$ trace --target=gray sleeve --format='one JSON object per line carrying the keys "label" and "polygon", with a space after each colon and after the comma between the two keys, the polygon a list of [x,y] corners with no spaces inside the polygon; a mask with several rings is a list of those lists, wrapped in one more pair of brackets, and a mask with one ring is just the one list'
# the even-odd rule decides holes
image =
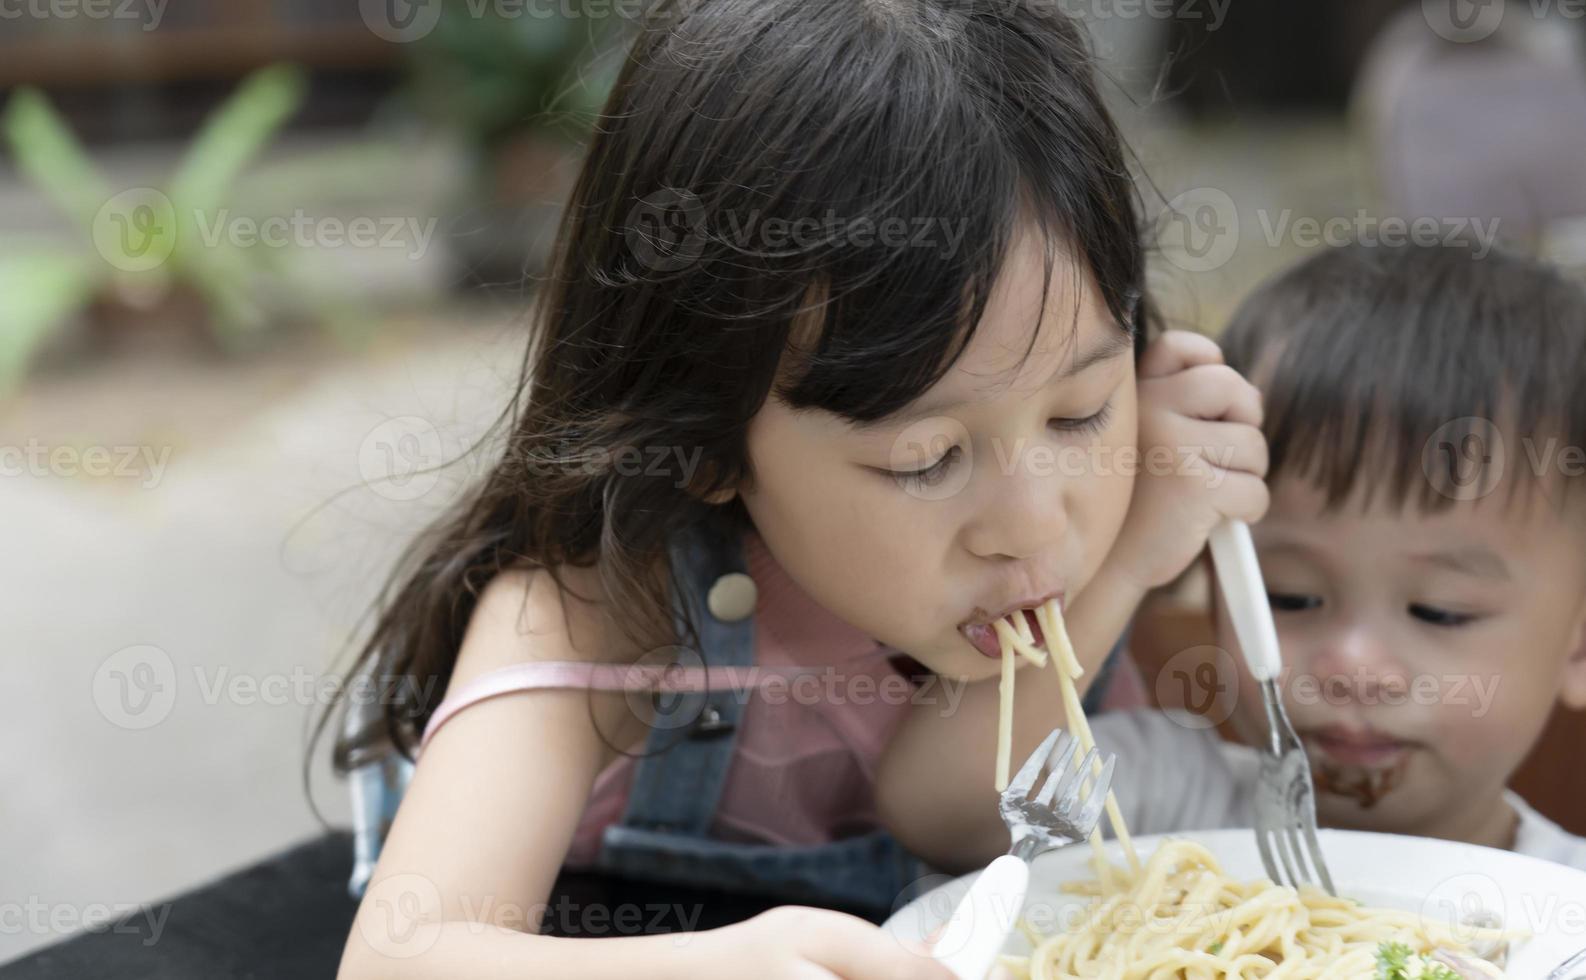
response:
{"label": "gray sleeve", "polygon": [[1118,756],[1112,788],[1131,834],[1142,835],[1249,825],[1247,788],[1237,774],[1218,735],[1198,719],[1178,712],[1143,709],[1100,713],[1089,720],[1098,748]]}

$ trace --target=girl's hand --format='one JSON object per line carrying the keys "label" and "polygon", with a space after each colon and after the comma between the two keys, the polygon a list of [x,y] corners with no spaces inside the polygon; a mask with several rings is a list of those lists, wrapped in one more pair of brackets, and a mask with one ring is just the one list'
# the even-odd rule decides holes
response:
{"label": "girl's hand", "polygon": [[1128,516],[1106,564],[1143,592],[1167,584],[1180,574],[1203,549],[1210,531],[1226,517],[1256,522],[1266,513],[1269,499],[1264,479],[1268,464],[1267,444],[1261,430],[1263,412],[1260,391],[1225,363],[1217,342],[1189,331],[1168,331],[1151,344],[1139,362],[1139,465]]}
{"label": "girl's hand", "polygon": [[740,980],[745,977],[770,980],[957,980],[950,971],[930,957],[925,944],[907,944],[861,918],[841,912],[802,906],[781,906],[766,911],[746,921],[695,934],[689,975],[707,980]]}

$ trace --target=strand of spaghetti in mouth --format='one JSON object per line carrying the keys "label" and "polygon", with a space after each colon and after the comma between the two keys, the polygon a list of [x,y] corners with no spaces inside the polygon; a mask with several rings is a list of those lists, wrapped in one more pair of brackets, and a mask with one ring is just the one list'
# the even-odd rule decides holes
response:
{"label": "strand of spaghetti in mouth", "polygon": [[[1080,743],[1081,755],[1095,748],[1095,741],[1075,686],[1075,680],[1083,674],[1083,668],[1078,661],[1067,633],[1059,603],[1054,598],[1035,610],[1035,616],[1045,635],[1053,664],[1058,676],[1064,704],[1067,728]],[[1105,803],[1106,813],[1114,833],[1126,855],[1132,872],[1139,875],[1142,866],[1113,792],[1109,789]],[[1098,827],[1090,837],[1094,859],[1098,866],[1110,868],[1106,863]],[[1098,758],[1093,764],[1092,775],[1099,774],[1102,764]]]}
{"label": "strand of spaghetti in mouth", "polygon": [[[1053,599],[1032,610],[1046,642],[1046,652],[1038,648],[1022,610],[993,624],[1001,645],[1002,668],[999,686],[1000,706],[995,778],[996,790],[1000,793],[1007,788],[1011,763],[1012,723],[1016,671],[1014,657],[1017,653],[1040,668],[1050,663],[1057,672],[1069,733],[1080,742],[1080,750],[1076,755],[1076,766],[1096,744],[1075,687],[1075,680],[1085,672],[1075,656],[1064,622],[1059,600]],[[1138,875],[1142,866],[1113,793],[1109,790],[1105,803],[1107,816],[1134,872]],[[1099,873],[1112,874],[1105,859],[1099,827],[1089,838]],[[1101,762],[1093,762],[1092,775],[1100,774]]]}

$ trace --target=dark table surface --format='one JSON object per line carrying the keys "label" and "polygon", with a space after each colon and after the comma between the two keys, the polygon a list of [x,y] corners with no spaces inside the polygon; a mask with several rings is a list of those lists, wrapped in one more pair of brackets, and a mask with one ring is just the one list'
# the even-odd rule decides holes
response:
{"label": "dark table surface", "polygon": [[[346,891],[353,849],[348,833],[333,833],[297,846],[260,863],[163,902],[150,903],[154,915],[133,914],[115,923],[76,935],[0,967],[0,980],[145,980],[222,980],[226,978],[333,978],[357,907]],[[597,874],[563,872],[548,901],[543,931],[563,935],[611,935],[611,910],[638,908],[626,929],[640,934],[712,928],[745,919],[786,900],[636,881]],[[885,911],[846,909],[880,923]]]}

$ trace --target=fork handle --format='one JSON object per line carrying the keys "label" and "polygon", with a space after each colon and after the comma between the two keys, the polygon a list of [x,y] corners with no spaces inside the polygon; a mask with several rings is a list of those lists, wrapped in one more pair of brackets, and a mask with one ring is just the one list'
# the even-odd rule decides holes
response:
{"label": "fork handle", "polygon": [[1270,604],[1248,525],[1244,521],[1228,519],[1211,531],[1209,542],[1215,568],[1244,658],[1256,679],[1263,682],[1277,678],[1281,671],[1279,646]]}
{"label": "fork handle", "polygon": [[1008,854],[997,858],[976,877],[970,889],[954,910],[945,930],[932,949],[933,958],[940,962],[962,980],[982,980],[995,964],[998,955],[1013,929],[1028,887],[1029,867],[1023,858]]}

